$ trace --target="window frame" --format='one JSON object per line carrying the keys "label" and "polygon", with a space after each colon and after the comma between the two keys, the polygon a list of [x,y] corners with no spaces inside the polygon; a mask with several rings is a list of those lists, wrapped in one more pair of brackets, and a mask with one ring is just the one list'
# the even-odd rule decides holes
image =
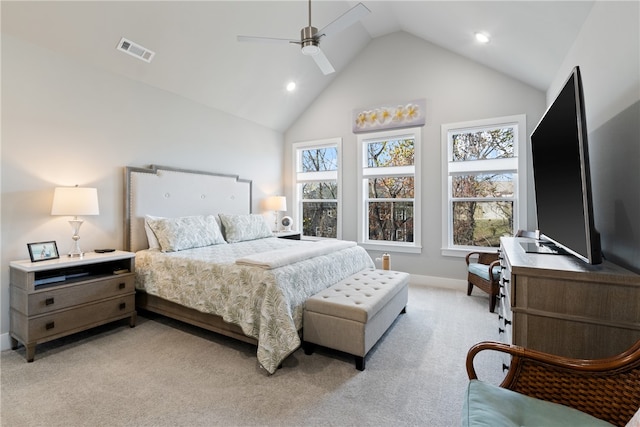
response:
{"label": "window frame", "polygon": [[[366,249],[388,252],[421,253],[422,249],[421,242],[421,224],[422,220],[421,209],[421,153],[422,127],[410,127],[377,132],[372,132],[357,135],[358,151],[358,162],[357,166],[358,172],[357,180],[358,184],[357,195],[358,199],[357,218],[358,230],[357,234],[358,244]],[[368,239],[368,210],[367,205],[369,201],[368,190],[368,178],[378,176],[406,176],[411,174],[414,178],[414,191],[413,204],[414,242],[374,241]],[[414,164],[410,166],[402,166],[385,168],[387,173],[376,172],[367,167],[367,152],[366,148],[367,143],[382,140],[407,138],[406,137],[414,138]],[[380,199],[381,202],[388,201],[398,201],[411,199]],[[414,173],[407,173],[412,169]]]}
{"label": "window frame", "polygon": [[[516,115],[446,124],[441,125],[442,171],[442,255],[461,257],[472,251],[488,251],[495,252],[498,248],[492,247],[457,245],[453,245],[453,205],[452,176],[466,173],[477,174],[492,172],[511,173],[513,177],[514,194],[513,199],[501,198],[478,198],[484,201],[513,201],[513,223],[514,233],[527,224],[527,188],[526,184],[527,166],[527,159],[526,114]],[[465,162],[452,162],[451,134],[476,131],[484,128],[514,127],[514,158],[473,160]]]}
{"label": "window frame", "polygon": [[[297,142],[292,144],[292,172],[293,194],[292,212],[294,229],[300,232],[302,238],[306,240],[314,240],[333,239],[329,237],[307,236],[302,233],[304,233],[302,221],[302,205],[303,201],[302,194],[302,184],[307,182],[330,181],[335,179],[337,187],[338,196],[336,200],[336,208],[337,212],[336,225],[336,239],[342,239],[342,138],[338,137],[325,139]],[[301,165],[301,152],[305,150],[327,148],[336,147],[336,157],[337,167],[336,171],[302,172],[298,172]]]}

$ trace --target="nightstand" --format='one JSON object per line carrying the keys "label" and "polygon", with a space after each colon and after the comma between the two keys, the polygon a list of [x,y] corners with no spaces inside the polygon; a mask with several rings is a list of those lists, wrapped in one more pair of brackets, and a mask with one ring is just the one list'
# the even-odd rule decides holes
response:
{"label": "nightstand", "polygon": [[14,261],[10,263],[10,335],[12,349],[17,349],[20,342],[25,345],[26,351],[26,360],[31,363],[34,359],[36,345],[97,326],[129,317],[129,326],[134,328],[137,314],[135,310],[135,253],[122,251],[106,253],[86,253],[82,259],[65,257],[57,259],[37,262],[23,261]]}
{"label": "nightstand", "polygon": [[301,240],[301,233],[296,231],[276,231],[278,232],[274,232],[274,236],[280,238],[295,240]]}

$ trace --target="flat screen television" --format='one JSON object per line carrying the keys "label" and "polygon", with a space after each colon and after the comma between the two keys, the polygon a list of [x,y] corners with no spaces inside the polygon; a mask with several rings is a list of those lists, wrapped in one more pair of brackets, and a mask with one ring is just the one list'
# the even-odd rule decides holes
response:
{"label": "flat screen television", "polygon": [[538,245],[540,252],[569,253],[590,264],[598,264],[602,262],[602,257],[599,234],[596,229],[594,222],[586,122],[585,118],[584,99],[580,69],[576,66],[572,71],[559,94],[549,107],[531,135],[531,144],[538,231],[540,238]]}

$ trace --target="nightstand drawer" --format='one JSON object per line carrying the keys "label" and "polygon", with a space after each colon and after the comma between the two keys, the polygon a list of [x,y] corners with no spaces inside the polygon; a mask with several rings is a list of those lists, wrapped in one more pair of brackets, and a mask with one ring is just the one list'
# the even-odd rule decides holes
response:
{"label": "nightstand drawer", "polygon": [[[131,293],[135,291],[134,286],[135,274],[124,274],[106,278],[80,282],[74,285],[57,288],[51,288],[48,290],[31,294],[28,297],[28,311],[24,313],[31,316],[50,312],[68,307],[125,294]],[[23,312],[24,307],[18,307],[14,306],[13,308]]]}
{"label": "nightstand drawer", "polygon": [[119,317],[128,317],[135,309],[135,294],[128,295],[114,298],[94,304],[89,304],[79,307],[33,318],[29,321],[28,330],[28,338],[25,338],[30,342],[42,340],[46,338],[81,330],[93,326],[109,322]]}

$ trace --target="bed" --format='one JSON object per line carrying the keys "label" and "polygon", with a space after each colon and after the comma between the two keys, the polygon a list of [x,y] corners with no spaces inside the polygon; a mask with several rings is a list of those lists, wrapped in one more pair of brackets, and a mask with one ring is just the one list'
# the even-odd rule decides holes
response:
{"label": "bed", "polygon": [[329,240],[320,242],[298,241],[274,237],[263,217],[252,213],[252,182],[236,176],[158,166],[125,168],[125,248],[136,253],[136,304],[138,308],[173,318],[256,345],[258,364],[272,375],[284,359],[299,347],[304,302],[308,297],[361,270],[374,268],[374,263],[366,251],[353,242]]}

